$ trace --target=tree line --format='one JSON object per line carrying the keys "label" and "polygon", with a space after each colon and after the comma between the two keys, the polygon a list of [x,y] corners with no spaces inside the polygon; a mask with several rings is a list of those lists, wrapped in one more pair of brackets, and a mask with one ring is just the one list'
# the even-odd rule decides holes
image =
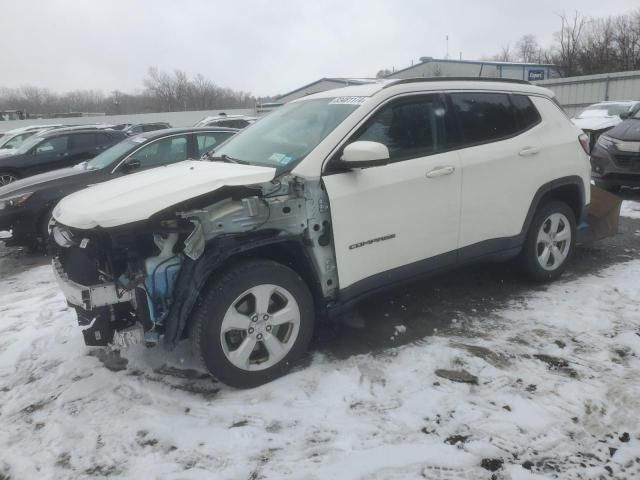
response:
{"label": "tree line", "polygon": [[[481,59],[495,61],[552,64],[559,66],[563,76],[572,76],[635,70],[640,70],[640,8],[627,14],[598,18],[588,17],[576,11],[570,15],[564,13],[557,15],[561,27],[554,35],[552,43],[546,47],[539,44],[534,34],[524,35],[514,43],[504,43],[497,54]],[[392,74],[394,69],[381,69],[376,74],[376,78],[383,78]]]}
{"label": "tree line", "polygon": [[540,46],[535,36],[531,34],[524,35],[514,44],[504,44],[499,53],[490,58],[499,61],[511,61],[531,63],[547,63],[559,66],[564,76],[572,76],[635,70],[640,70],[640,8],[627,14],[597,18],[585,16],[577,11],[570,15],[564,13],[559,15],[560,30],[554,34],[554,42],[547,47]]}
{"label": "tree line", "polygon": [[98,90],[79,90],[63,93],[57,93],[47,88],[24,86],[17,88],[0,88],[0,110],[24,110],[33,115],[41,114],[50,115],[57,113],[80,112],[115,114],[149,113],[175,111],[209,110],[235,108],[252,108],[257,101],[265,101],[269,99],[259,99],[246,92],[220,87],[210,80],[199,74],[191,78],[183,71],[163,72],[151,66],[144,81],[144,89],[136,93],[127,93],[116,90],[108,94]]}

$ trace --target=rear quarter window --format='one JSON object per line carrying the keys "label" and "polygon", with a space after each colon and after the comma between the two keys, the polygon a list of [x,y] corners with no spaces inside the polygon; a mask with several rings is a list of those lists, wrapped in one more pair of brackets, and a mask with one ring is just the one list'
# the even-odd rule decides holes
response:
{"label": "rear quarter window", "polygon": [[525,95],[515,94],[511,97],[515,109],[515,113],[517,118],[519,131],[524,131],[529,129],[541,122],[541,118],[540,114],[529,97]]}

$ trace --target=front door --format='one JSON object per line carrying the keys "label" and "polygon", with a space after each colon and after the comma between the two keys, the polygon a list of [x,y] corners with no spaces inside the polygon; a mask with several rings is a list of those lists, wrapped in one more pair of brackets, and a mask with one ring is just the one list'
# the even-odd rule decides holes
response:
{"label": "front door", "polygon": [[331,162],[323,181],[329,195],[340,286],[341,289],[357,285],[366,290],[455,262],[455,251],[458,245],[461,181],[458,152],[447,151],[453,142],[451,118],[442,95],[436,94],[404,97],[383,105],[345,144],[359,140],[375,141],[386,145],[390,152],[391,163],[387,165],[349,171],[331,173]]}

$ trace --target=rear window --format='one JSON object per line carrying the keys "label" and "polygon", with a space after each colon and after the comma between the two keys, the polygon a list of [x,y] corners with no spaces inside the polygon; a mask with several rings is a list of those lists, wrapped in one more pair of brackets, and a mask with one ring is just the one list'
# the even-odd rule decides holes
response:
{"label": "rear window", "polygon": [[514,135],[518,130],[516,115],[508,94],[475,92],[473,93],[454,93],[450,95],[457,118],[460,126],[463,145],[485,143]]}
{"label": "rear window", "polygon": [[519,131],[524,131],[538,124],[542,120],[539,113],[528,96],[515,94],[511,97],[515,110],[516,115],[518,122]]}

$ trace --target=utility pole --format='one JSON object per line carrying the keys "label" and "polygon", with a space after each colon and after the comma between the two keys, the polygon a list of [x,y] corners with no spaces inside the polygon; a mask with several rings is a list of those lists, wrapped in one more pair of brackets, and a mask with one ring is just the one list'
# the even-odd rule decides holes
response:
{"label": "utility pole", "polygon": [[449,57],[449,39],[447,34],[446,37],[446,52],[445,59],[448,59]]}

